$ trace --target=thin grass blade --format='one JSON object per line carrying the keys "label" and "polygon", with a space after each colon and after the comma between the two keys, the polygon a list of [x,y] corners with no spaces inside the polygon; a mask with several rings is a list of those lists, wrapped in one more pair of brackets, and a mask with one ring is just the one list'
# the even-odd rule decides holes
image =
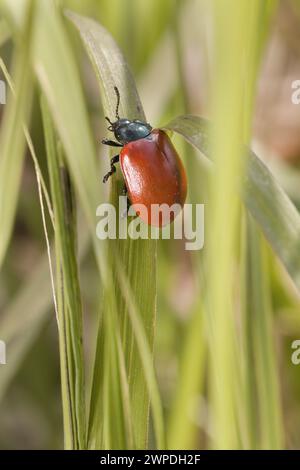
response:
{"label": "thin grass blade", "polygon": [[12,233],[20,186],[21,176],[26,145],[23,129],[23,123],[26,123],[29,117],[33,90],[31,69],[28,65],[28,58],[31,54],[32,44],[33,11],[32,2],[30,2],[26,13],[24,30],[19,32],[16,39],[18,44],[13,61],[13,69],[12,73],[16,88],[16,97],[10,95],[4,109],[4,114],[1,127],[0,140],[1,155],[0,160],[0,224],[1,228],[0,235],[0,265],[1,267]]}
{"label": "thin grass blade", "polygon": [[78,276],[76,240],[76,222],[74,202],[70,178],[64,162],[64,155],[59,150],[52,123],[45,101],[41,100],[41,104],[47,152],[47,160],[49,173],[55,225],[55,240],[57,264],[58,289],[60,301],[58,305],[58,322],[61,351],[60,355],[66,359],[62,366],[62,383],[67,385],[62,387],[63,402],[68,402],[68,413],[64,407],[64,416],[66,425],[65,432],[66,438],[70,433],[67,428],[71,426],[68,420],[70,410],[72,422],[72,437],[71,442],[67,442],[67,447],[83,449],[86,445],[85,418],[85,401],[84,372],[82,342],[83,335],[82,326],[82,306],[79,281]]}

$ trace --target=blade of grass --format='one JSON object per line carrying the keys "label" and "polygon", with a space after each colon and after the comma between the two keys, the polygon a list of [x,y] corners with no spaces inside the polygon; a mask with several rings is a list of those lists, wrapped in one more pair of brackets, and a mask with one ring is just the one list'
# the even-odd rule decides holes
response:
{"label": "blade of grass", "polygon": [[[250,268],[248,263],[249,259],[248,253],[249,249],[247,232],[248,226],[246,219],[249,215],[244,212],[242,214],[241,239],[241,255],[240,266],[242,282],[241,285],[241,333],[240,337],[241,357],[241,395],[246,397],[243,413],[240,417],[241,440],[245,449],[257,449],[259,440],[258,429],[257,397],[255,387],[255,364],[253,361],[253,344],[252,311],[253,301],[250,297],[251,287],[248,287],[248,283],[251,279],[250,274]],[[238,406],[242,406],[241,402]],[[248,303],[250,298],[250,304]]]}
{"label": "blade of grass", "polygon": [[[259,446],[260,438],[258,431],[258,421],[260,418],[262,428],[269,425],[263,422],[267,415],[259,417],[257,411],[257,400],[260,401],[260,397],[255,396],[255,387],[256,361],[253,361],[251,346],[253,341],[253,316],[252,307],[260,301],[254,295],[260,293],[253,287],[253,297],[248,298],[247,293],[251,290],[255,280],[250,277],[247,278],[248,271],[250,270],[248,260],[243,254],[242,249],[241,262],[241,269],[246,271],[245,283],[241,285],[241,305],[240,314],[242,327],[240,338],[240,355],[241,359],[240,370],[240,388],[238,397],[239,401],[239,410],[240,432],[242,447],[250,449],[255,448]],[[259,64],[262,56],[262,51],[269,29],[270,21],[273,13],[277,6],[277,2],[254,0],[251,5],[252,7],[249,12],[248,23],[249,33],[248,37],[246,70],[244,75],[245,87],[244,137],[245,142],[251,139],[251,128],[249,125],[255,103],[255,87]],[[274,416],[278,415],[278,410],[275,410]],[[263,269],[260,274],[264,277]],[[242,245],[243,247],[244,238],[242,238]],[[242,233],[244,226],[242,222]],[[270,375],[267,371],[265,375]]]}
{"label": "blade of grass", "polygon": [[[274,252],[281,261],[298,290],[300,289],[300,260],[298,255],[300,247],[300,217],[297,209],[263,162],[251,150],[247,150],[248,162],[246,169],[246,179],[243,191],[243,199],[247,208],[260,227],[266,238],[269,242]],[[204,169],[210,168],[212,170],[212,163],[209,159],[211,152],[209,148],[209,139],[210,133],[208,121],[199,116],[180,116],[163,127],[167,130],[176,132],[185,138],[187,141],[201,152],[201,158],[200,162]]]}
{"label": "blade of grass", "polygon": [[[45,232],[47,247],[48,255],[48,259],[50,266],[50,271],[54,301],[55,309],[57,318],[58,320],[56,297],[54,287],[54,281],[53,277],[51,255],[49,238],[48,238],[45,215],[44,209],[42,188],[46,199],[49,212],[52,223],[53,223],[53,215],[49,197],[47,189],[42,175],[39,166],[38,162],[32,142],[27,128],[25,124],[23,124],[24,135],[25,135],[34,164],[37,178],[39,195],[41,207],[43,224]],[[14,352],[17,359],[20,357],[20,351],[27,347],[28,342],[30,343],[31,337],[30,335],[28,339],[26,335],[24,340],[20,341],[20,346]],[[1,66],[6,78],[13,93],[15,95],[14,87],[11,79],[5,66],[1,60]],[[38,331],[40,330],[36,328],[32,328],[32,332]],[[14,368],[11,369],[14,371]]]}
{"label": "blade of grass", "polygon": [[[38,19],[36,27],[34,55],[34,65],[41,87],[45,94],[56,127],[66,152],[67,162],[85,213],[91,233],[94,233],[95,217],[95,211],[100,193],[99,185],[97,181],[97,171],[95,151],[78,72],[70,45],[59,14],[53,3],[42,0],[37,3],[36,15]],[[68,83],[68,93],[65,92],[65,83]]]}
{"label": "blade of grass", "polygon": [[[23,129],[30,154],[33,160],[37,177],[40,181],[42,190],[46,201],[49,215],[53,224],[53,213],[49,196],[46,184],[43,177],[38,161],[36,153],[27,127],[23,122]],[[11,90],[14,97],[16,96],[15,91],[15,87],[13,84],[12,79],[2,59],[0,57],[0,67]]]}
{"label": "blade of grass", "polygon": [[[11,367],[5,369],[1,375],[0,402],[10,382],[17,372],[19,367],[26,352],[30,347],[46,320],[51,301],[51,289],[49,289],[48,261],[44,256],[38,264],[37,262],[37,268],[28,282],[10,306],[5,310],[5,314],[1,319],[1,331],[10,352],[10,361]],[[23,129],[26,139],[34,164],[37,177],[40,181],[43,192],[52,224],[54,223],[53,213],[47,188],[42,175],[34,147],[28,129],[23,122]],[[0,66],[14,97],[15,97],[15,87],[4,63],[0,58]],[[85,254],[88,244],[88,238],[86,233],[84,232],[83,240],[80,239],[79,250],[79,259]],[[24,318],[23,311],[23,305],[27,305],[29,314],[25,317],[26,323],[32,325],[24,330],[24,325],[20,320]],[[40,294],[40,301],[36,301],[33,292],[35,288]]]}
{"label": "blade of grass", "polygon": [[252,383],[245,388],[253,391],[250,419],[257,418],[256,427],[253,431],[255,446],[262,449],[283,449],[283,435],[280,396],[275,346],[273,341],[270,290],[268,279],[268,272],[266,246],[253,219],[247,217],[247,223],[245,253],[245,296],[245,307],[247,311],[248,330],[250,334],[248,346],[250,350],[248,356],[250,360],[247,366],[252,372]]}
{"label": "blade of grass", "polygon": [[204,380],[204,373],[206,354],[206,346],[204,334],[203,310],[198,302],[195,311],[187,329],[186,337],[184,341],[183,354],[181,358],[178,383],[175,393],[168,422],[167,435],[168,449],[193,449],[198,445],[195,438],[196,432],[196,425],[192,420],[195,414],[196,400],[201,384]]}
{"label": "blade of grass", "polygon": [[[214,103],[215,120],[213,124],[212,149],[216,164],[211,180],[213,189],[211,193],[213,212],[210,242],[214,248],[210,250],[210,293],[208,301],[210,316],[215,320],[210,326],[212,363],[214,367],[213,376],[213,403],[216,420],[215,433],[215,446],[239,446],[236,422],[239,412],[235,404],[235,396],[240,381],[233,373],[239,364],[233,365],[236,357],[235,327],[232,298],[228,293],[232,291],[233,283],[232,269],[236,251],[232,240],[237,237],[237,228],[239,223],[238,204],[234,194],[242,183],[240,176],[244,161],[240,157],[245,129],[249,128],[251,110],[248,104],[253,92],[257,67],[257,59],[260,55],[259,47],[253,46],[250,39],[257,32],[255,26],[261,18],[258,1],[247,5],[241,4],[235,11],[232,5],[222,6],[216,1],[213,5],[215,25],[215,44],[217,53],[215,74]],[[245,63],[245,58],[249,59],[249,54],[244,51],[251,49],[250,60],[250,69],[254,74],[247,87],[243,86],[241,78],[242,74],[248,75],[249,62]],[[209,140],[206,133],[197,136],[202,149],[207,153]],[[182,126],[177,121],[175,125],[180,133],[186,133]],[[220,240],[221,227],[225,225],[226,216],[226,232]],[[230,51],[230,56],[224,60],[224,49]],[[192,128],[188,134],[192,141],[195,136]],[[226,110],[230,108],[230,119],[225,118]],[[235,12],[234,17],[229,17],[233,10]],[[225,86],[227,93],[222,93]],[[226,392],[221,394],[221,389]]]}
{"label": "blade of grass", "polygon": [[[244,90],[241,77],[244,66],[244,44],[247,39],[245,25],[249,10],[243,1],[235,9],[233,0],[229,0],[226,5],[216,1],[212,2],[212,17],[214,36],[214,53],[212,114],[214,118],[211,141],[212,157],[215,164],[215,170],[210,179],[210,215],[207,242],[207,255],[206,259],[208,274],[207,290],[206,294],[207,302],[206,320],[208,331],[210,357],[209,380],[209,395],[213,422],[212,447],[218,449],[235,449],[240,447],[237,425],[238,410],[236,404],[237,373],[238,368],[233,298],[233,268],[236,257],[236,239],[239,222],[239,201],[236,196],[241,186],[241,175],[243,171],[243,163],[240,157],[243,137]],[[230,113],[225,122],[221,123],[230,104]],[[231,51],[225,59],[224,49]]]}
{"label": "blade of grass", "polygon": [[[116,275],[120,275],[120,270],[124,270],[132,295],[142,321],[139,338],[135,333],[135,328],[132,323],[132,306],[128,305],[125,289],[121,290],[118,282],[114,281],[117,304],[118,320],[120,323],[120,329],[123,333],[122,340],[132,403],[138,403],[133,409],[134,437],[137,448],[143,448],[147,445],[148,429],[149,391],[149,385],[152,391],[156,389],[151,356],[152,355],[155,315],[155,277],[156,269],[155,264],[156,242],[151,240],[117,240],[110,244],[110,250],[118,259],[118,263],[114,265],[116,269]],[[116,100],[113,88],[115,85],[119,88],[121,96],[120,114],[130,118],[139,118],[144,119],[144,114],[139,100],[134,82],[127,65],[118,48],[109,34],[101,26],[91,19],[81,17],[72,13],[67,14],[79,29],[98,76],[103,105],[106,114],[112,118],[114,113]],[[152,404],[155,431],[159,446],[163,447],[163,440],[161,408],[158,396],[154,391],[155,400]],[[109,200],[118,208],[118,199],[123,187],[123,183],[119,173],[113,181]],[[92,434],[97,432],[93,424],[97,419],[94,414],[97,407],[92,406],[91,423]],[[99,399],[98,384],[94,381],[94,392],[92,396],[92,402]],[[95,363],[95,380],[100,380],[97,371],[101,358],[97,356]]]}
{"label": "blade of grass", "polygon": [[76,255],[76,223],[74,203],[70,178],[64,163],[63,154],[58,151],[53,127],[45,101],[41,100],[41,105],[47,153],[47,159],[54,213],[55,231],[55,244],[57,263],[57,289],[59,301],[58,306],[58,321],[62,364],[61,362],[62,392],[64,407],[64,415],[66,448],[81,449],[86,447],[85,420],[84,375],[82,340],[82,307]]}
{"label": "blade of grass", "polygon": [[15,215],[20,186],[21,175],[25,150],[25,137],[23,131],[23,123],[27,122],[31,105],[32,95],[32,75],[28,60],[31,54],[32,38],[32,23],[33,9],[32,2],[28,2],[24,30],[17,35],[17,47],[13,61],[13,76],[16,88],[16,97],[8,96],[8,101],[4,109],[4,114],[0,134],[0,146],[1,150],[0,167],[0,224],[1,228],[0,235],[0,268],[3,262],[11,236]]}
{"label": "blade of grass", "polygon": [[[203,257],[201,252],[191,254],[186,252],[185,256],[188,262],[193,266],[193,276],[197,290],[195,296],[198,300],[191,310],[189,320],[184,331],[183,345],[179,359],[179,367],[173,401],[171,405],[167,431],[168,449],[190,449],[201,448],[202,442],[199,438],[199,424],[196,417],[204,416],[205,375],[208,356],[203,317],[205,312],[202,303],[202,294],[205,290],[204,286]],[[190,106],[188,91],[189,87],[186,79],[185,60],[186,52],[185,39],[182,29],[182,16],[186,14],[189,8],[194,9],[195,5],[177,0],[172,22],[177,65],[178,89],[176,95],[177,107],[187,113]],[[184,162],[188,177],[188,193],[189,201],[198,202],[202,201],[205,193],[204,184],[199,185],[199,169],[197,159],[190,157],[193,150],[188,142],[184,141],[178,149]],[[201,423],[205,427],[207,423]]]}

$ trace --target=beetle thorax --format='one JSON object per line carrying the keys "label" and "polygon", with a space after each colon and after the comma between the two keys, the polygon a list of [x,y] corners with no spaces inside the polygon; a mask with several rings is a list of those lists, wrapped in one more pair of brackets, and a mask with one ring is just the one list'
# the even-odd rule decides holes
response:
{"label": "beetle thorax", "polygon": [[139,120],[120,119],[113,124],[113,130],[115,137],[120,143],[125,145],[126,143],[144,138],[148,136],[151,132],[152,128],[149,124]]}

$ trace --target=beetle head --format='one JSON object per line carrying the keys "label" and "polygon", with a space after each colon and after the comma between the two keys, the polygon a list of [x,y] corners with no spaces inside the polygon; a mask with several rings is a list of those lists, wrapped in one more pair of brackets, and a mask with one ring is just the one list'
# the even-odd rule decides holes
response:
{"label": "beetle head", "polygon": [[114,89],[116,93],[117,97],[116,114],[116,121],[112,122],[108,117],[105,117],[109,124],[108,129],[109,131],[113,132],[115,137],[117,141],[124,145],[129,142],[132,141],[147,137],[151,132],[152,128],[149,124],[137,119],[131,120],[124,118],[121,119],[119,116],[120,94],[118,89],[115,85]]}

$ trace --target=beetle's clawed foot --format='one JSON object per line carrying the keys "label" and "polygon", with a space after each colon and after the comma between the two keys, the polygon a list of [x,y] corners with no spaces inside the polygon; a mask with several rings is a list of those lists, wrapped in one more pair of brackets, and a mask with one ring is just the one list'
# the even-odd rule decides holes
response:
{"label": "beetle's clawed foot", "polygon": [[113,169],[106,174],[103,178],[103,183],[106,183],[110,177],[116,170],[115,168]]}
{"label": "beetle's clawed foot", "polygon": [[116,168],[113,166],[112,166],[110,171],[106,174],[105,175],[103,178],[103,183],[106,183],[107,181],[110,177],[111,176],[116,172]]}
{"label": "beetle's clawed foot", "polygon": [[111,170],[105,175],[103,179],[103,183],[107,183],[106,182],[110,176],[112,176],[116,171],[115,163],[119,162],[119,155],[117,155],[113,157],[110,162]]}

